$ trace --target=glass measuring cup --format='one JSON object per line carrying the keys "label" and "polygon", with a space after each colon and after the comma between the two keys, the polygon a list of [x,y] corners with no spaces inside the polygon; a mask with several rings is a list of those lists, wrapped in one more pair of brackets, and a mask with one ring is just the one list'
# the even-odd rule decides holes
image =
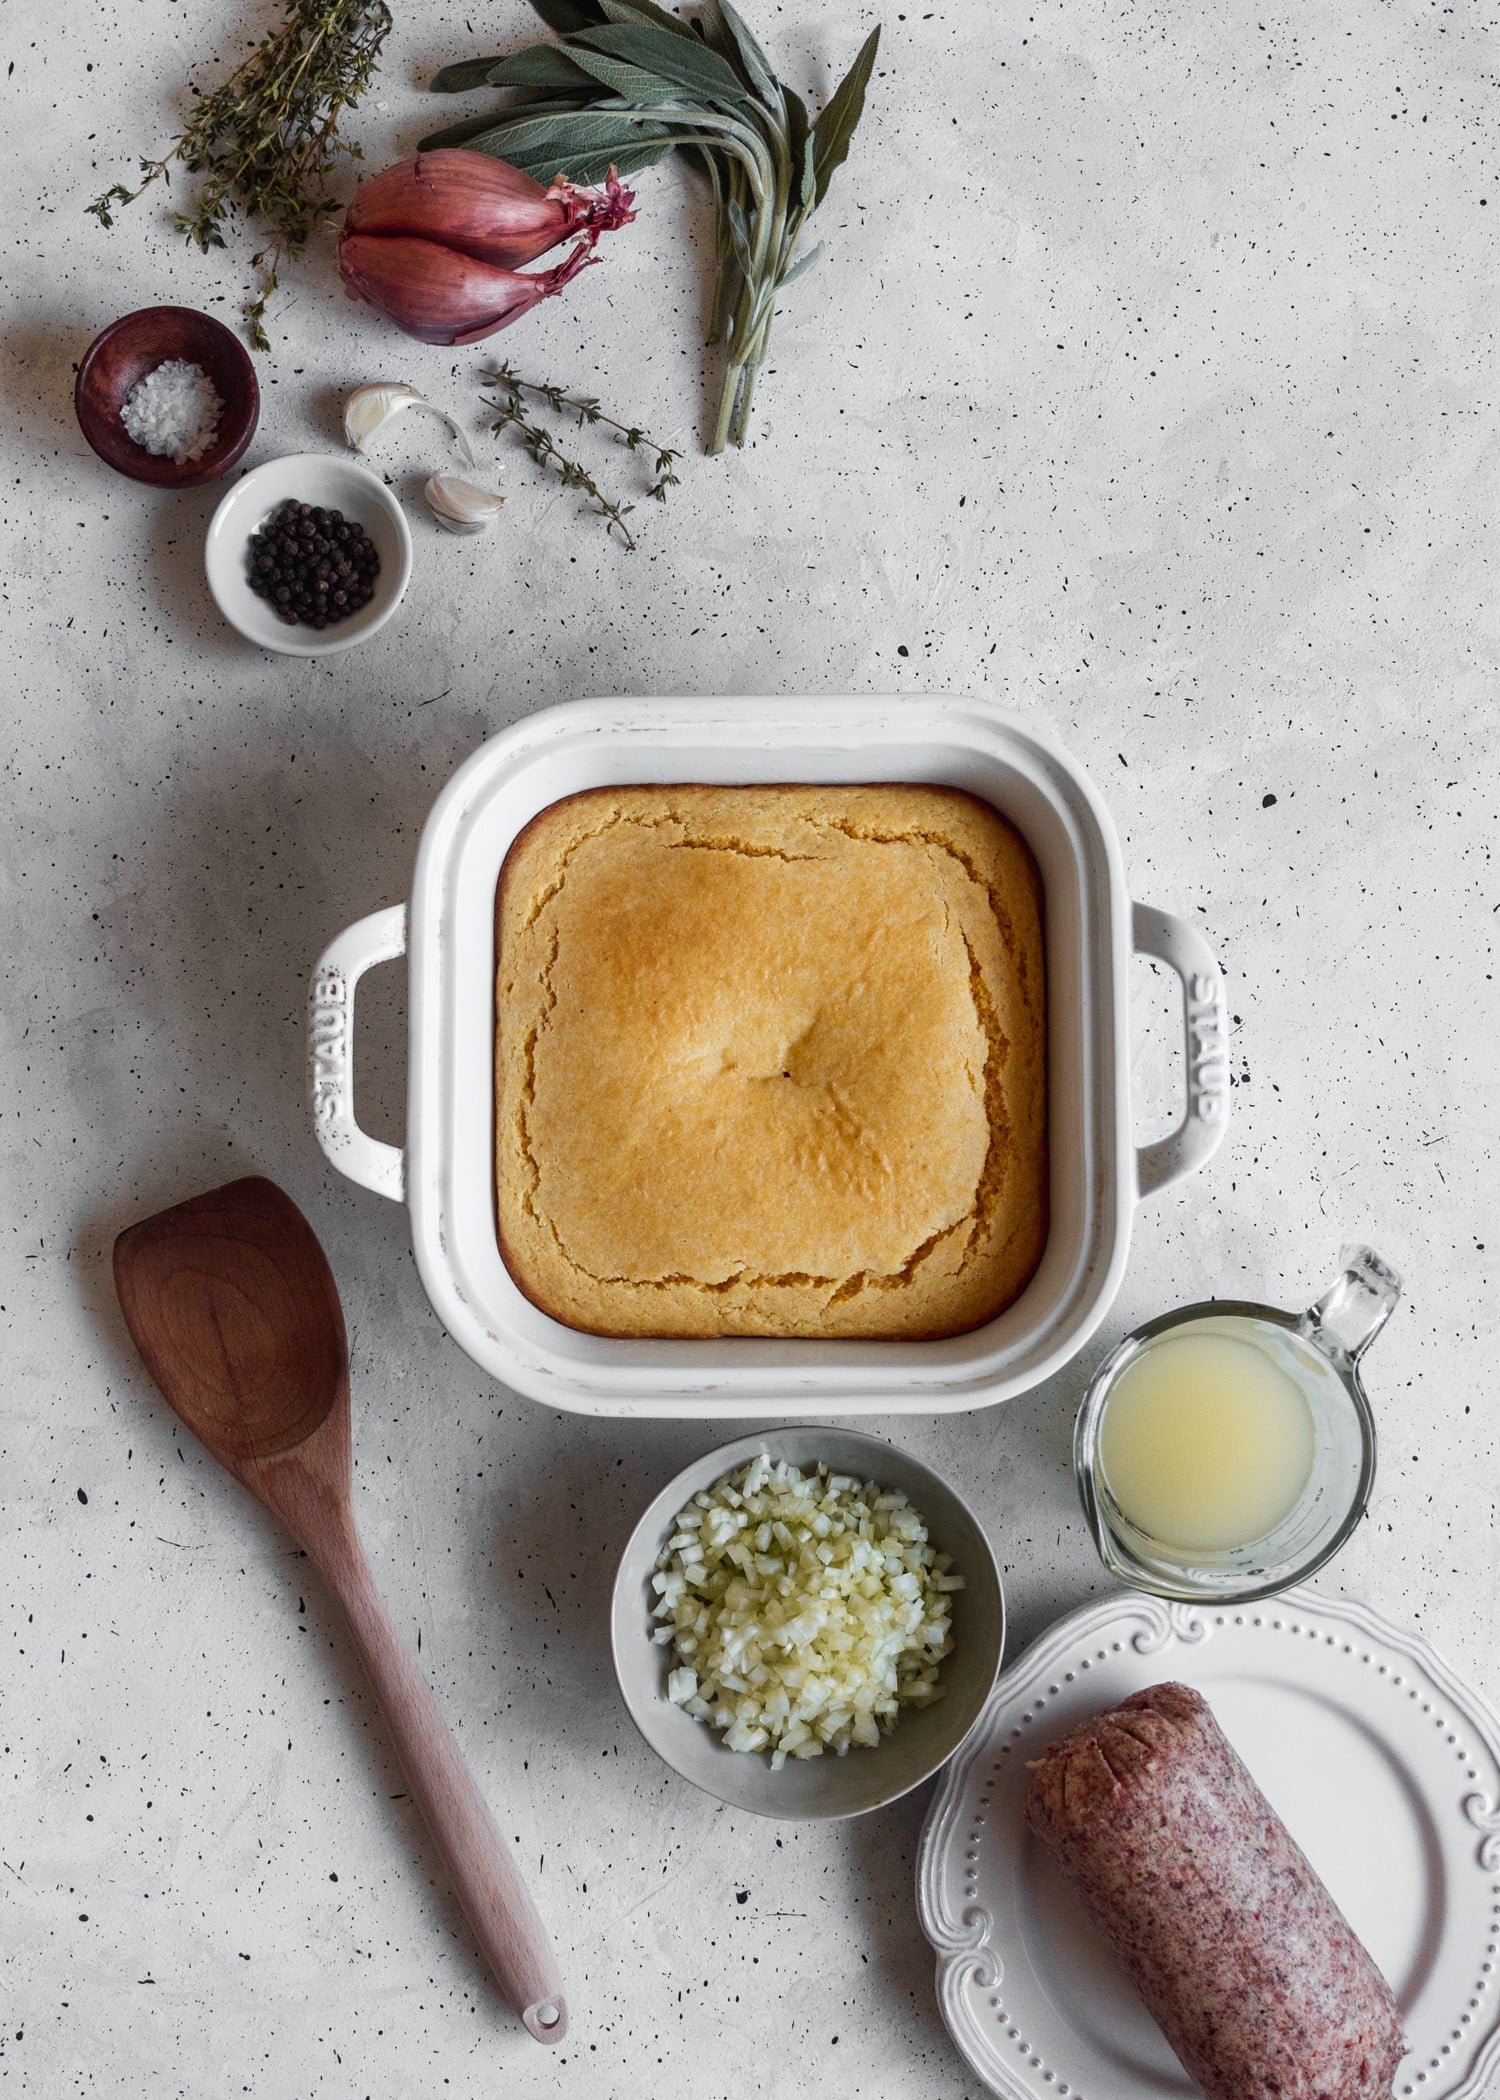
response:
{"label": "glass measuring cup", "polygon": [[[1300,1315],[1249,1301],[1211,1300],[1169,1312],[1127,1335],[1098,1368],[1084,1397],[1075,1425],[1074,1463],[1083,1506],[1099,1555],[1110,1572],[1127,1584],[1171,1599],[1243,1603],[1270,1596],[1311,1575],[1341,1549],[1364,1513],[1374,1479],[1377,1434],[1358,1364],[1400,1298],[1401,1279],[1372,1249],[1362,1246],[1343,1250],[1341,1272],[1318,1300]],[[1169,1544],[1151,1536],[1127,1516],[1112,1493],[1101,1450],[1101,1433],[1108,1402],[1126,1368],[1165,1336],[1186,1333],[1219,1335],[1255,1346],[1303,1394],[1312,1422],[1312,1457],[1306,1481],[1294,1504],[1272,1531],[1246,1544],[1208,1550]]]}

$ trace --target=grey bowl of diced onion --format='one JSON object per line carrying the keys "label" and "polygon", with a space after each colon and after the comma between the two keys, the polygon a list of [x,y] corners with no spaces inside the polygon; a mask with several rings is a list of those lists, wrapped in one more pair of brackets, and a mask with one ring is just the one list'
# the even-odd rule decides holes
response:
{"label": "grey bowl of diced onion", "polygon": [[[733,1808],[785,1820],[831,1819],[862,1814],[892,1802],[935,1773],[956,1752],[985,1705],[999,1669],[1004,1648],[1005,1612],[999,1569],[985,1532],[962,1497],[922,1461],[874,1436],[819,1425],[800,1425],[737,1440],[705,1455],[670,1481],[645,1510],[623,1553],[613,1592],[611,1638],[617,1679],[628,1710],[645,1740],[674,1771]],[[926,1701],[883,1714],[874,1732],[866,1710],[851,1741],[836,1687],[820,1695],[833,1712],[826,1745],[813,1750],[804,1720],[761,1722],[781,1687],[778,1677],[741,1697],[719,1686],[712,1714],[696,1691],[695,1654],[681,1652],[678,1630],[689,1622],[689,1605],[672,1576],[696,1557],[688,1547],[669,1554],[669,1544],[692,1536],[676,1526],[684,1509],[742,1539],[754,1562],[737,1618],[755,1620],[762,1585],[756,1570],[775,1566],[779,1544],[766,1538],[766,1524],[747,1517],[737,1535],[712,1491],[758,1458],[792,1467],[808,1481],[822,1465],[841,1495],[861,1496],[871,1483],[885,1503],[872,1522],[912,1526],[901,1496],[925,1532],[923,1595],[938,1587],[951,1618],[951,1651],[916,1676],[915,1696]],[[761,1511],[775,1494],[777,1477],[762,1466],[751,1477]],[[756,1535],[769,1546],[770,1558],[756,1559]],[[878,1606],[886,1576],[872,1578]],[[902,1570],[899,1549],[884,1564]],[[728,1720],[742,1702],[748,1719]],[[898,1571],[889,1583],[910,1582]]]}

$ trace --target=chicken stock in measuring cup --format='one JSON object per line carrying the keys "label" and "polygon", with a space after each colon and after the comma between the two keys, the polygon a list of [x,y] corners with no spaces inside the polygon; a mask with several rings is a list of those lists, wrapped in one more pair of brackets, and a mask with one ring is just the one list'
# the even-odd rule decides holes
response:
{"label": "chicken stock in measuring cup", "polygon": [[1126,1337],[1099,1368],[1083,1400],[1075,1430],[1075,1466],[1085,1511],[1104,1565],[1122,1581],[1167,1597],[1224,1602],[1269,1596],[1311,1575],[1340,1549],[1365,1511],[1374,1475],[1377,1433],[1358,1365],[1400,1297],[1400,1278],[1371,1248],[1346,1249],[1342,1273],[1301,1316],[1247,1301],[1209,1301],[1165,1314]]}

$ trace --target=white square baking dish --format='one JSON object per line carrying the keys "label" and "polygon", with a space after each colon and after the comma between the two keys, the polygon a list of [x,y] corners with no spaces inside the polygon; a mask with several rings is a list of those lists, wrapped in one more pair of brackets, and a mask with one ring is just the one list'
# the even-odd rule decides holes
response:
{"label": "white square baking dish", "polygon": [[[1123,1275],[1135,1202],[1202,1164],[1222,1139],[1228,1111],[1227,1029],[1221,973],[1196,927],[1129,900],[1113,823],[1086,776],[1051,740],[983,703],[961,699],[734,699],[585,700],[546,709],[483,744],[438,797],[421,837],[411,902],[372,913],[332,941],[314,971],[310,1029],[311,1098],[316,1130],[329,1159],[355,1181],[408,1205],[417,1266],[439,1317],[473,1359],[512,1389],[565,1410],[607,1415],[736,1417],[960,1411],[991,1404],[1036,1385],[1081,1348],[1106,1312]],[[986,1327],[938,1341],[608,1339],[576,1332],[545,1316],[514,1284],[499,1254],[493,1203],[494,905],[500,867],[515,836],[543,807],[586,788],[627,783],[890,782],[936,782],[966,789],[997,806],[1027,837],[1044,879],[1048,994],[1051,1226],[1044,1258],[1023,1295]],[[1133,948],[1165,961],[1183,978],[1187,1066],[1186,1117],[1173,1135],[1138,1150],[1130,1133],[1128,965]],[[354,988],[364,969],[407,955],[410,1070],[405,1151],[369,1138],[354,1120],[352,1034]]]}

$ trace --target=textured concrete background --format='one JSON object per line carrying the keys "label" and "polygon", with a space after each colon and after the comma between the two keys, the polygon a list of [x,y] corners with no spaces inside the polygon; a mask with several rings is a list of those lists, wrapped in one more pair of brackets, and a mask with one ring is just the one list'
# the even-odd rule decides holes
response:
{"label": "textured concrete background", "polygon": [[[940,2027],[911,1891],[923,1795],[854,1827],[799,1831],[734,1818],[674,1781],[635,1738],[611,1688],[603,1610],[617,1547],[653,1486],[720,1431],[568,1420],[506,1394],[470,1367],[425,1306],[399,1212],[325,1172],[302,1108],[302,999],[313,955],[338,926],[406,893],[416,836],[435,789],[480,739],[538,705],[586,693],[946,691],[990,695],[1061,735],[1112,801],[1135,894],[1201,917],[1231,976],[1236,1124],[1213,1168],[1141,1215],[1125,1290],[1083,1361],[1001,1412],[889,1433],[971,1483],[1007,1566],[1019,1641],[1099,1587],[1065,1463],[1071,1413],[1091,1363],[1138,1318],[1213,1291],[1298,1302],[1361,1235],[1405,1271],[1410,1295],[1369,1364],[1385,1445],[1375,1511],[1326,1582],[1420,1626],[1497,1696],[1492,1452],[1500,710],[1496,710],[1496,35],[1492,15],[1431,5],[1133,6],[1089,0],[891,11],[871,112],[823,219],[829,255],[787,300],[749,451],[723,463],[695,456],[631,559],[508,451],[502,527],[465,545],[416,522],[416,574],[401,618],[373,644],[318,667],[258,655],[222,626],[201,581],[201,543],[216,491],[163,497],[109,475],[70,417],[72,368],[94,332],[129,307],[171,298],[232,313],[242,258],[181,251],[152,200],[103,233],[82,206],[171,129],[188,75],[270,16],[225,0],[57,0],[6,12],[0,77],[13,202],[4,241],[5,637],[9,690],[3,859],[13,964],[6,1013],[0,1879],[1,2077],[27,2095],[563,2094],[568,2100],[956,2096],[972,2090]],[[439,1886],[328,1597],[256,1508],[177,1432],[134,1361],[112,1300],[107,1249],[131,1217],[253,1166],[290,1188],[328,1245],[353,1330],[359,1508],[378,1573],[555,1925],[577,2006],[574,2038],[546,2057],[501,2013]],[[504,353],[690,445],[699,416],[697,207],[674,172],[643,178],[641,220],[574,289],[503,339]],[[481,351],[424,350],[344,303],[323,246],[290,274],[250,461],[336,442],[341,396],[358,380],[408,376],[475,422]],[[378,165],[432,121],[419,83],[437,62],[527,34],[523,8],[395,5],[402,21],[357,129]],[[790,79],[828,85],[875,16],[833,0],[824,9],[752,8]],[[402,1098],[398,972],[364,1002],[365,1109],[389,1131]],[[1140,964],[1142,1120],[1169,1112],[1165,987]],[[403,493],[426,452],[386,455]]]}

